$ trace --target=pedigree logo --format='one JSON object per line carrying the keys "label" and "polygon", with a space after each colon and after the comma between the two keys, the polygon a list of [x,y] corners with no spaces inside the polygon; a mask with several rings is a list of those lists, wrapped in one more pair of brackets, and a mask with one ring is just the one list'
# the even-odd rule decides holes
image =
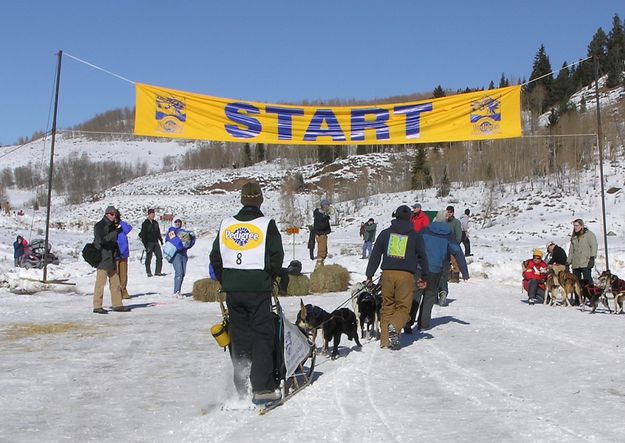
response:
{"label": "pedigree logo", "polygon": [[263,232],[256,225],[240,223],[228,226],[223,230],[222,237],[221,239],[224,246],[229,249],[242,251],[253,249],[263,244],[264,240]]}

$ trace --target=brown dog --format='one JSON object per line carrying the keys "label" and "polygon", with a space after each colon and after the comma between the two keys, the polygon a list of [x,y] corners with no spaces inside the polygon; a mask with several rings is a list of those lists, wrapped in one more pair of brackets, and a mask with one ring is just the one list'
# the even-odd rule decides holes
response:
{"label": "brown dog", "polygon": [[[548,298],[550,298],[550,305],[553,306],[557,304],[558,298],[562,298],[562,303],[565,307],[572,305],[569,299],[569,295],[573,295],[576,301],[581,304],[584,304],[581,285],[575,275],[565,270],[557,271],[550,267],[549,274],[546,283],[546,292],[544,304],[548,304]],[[560,294],[560,297],[555,297],[556,294]]]}
{"label": "brown dog", "polygon": [[623,312],[623,304],[625,301],[625,280],[620,279],[617,275],[613,274],[608,270],[602,272],[599,278],[600,287],[603,287],[603,294],[605,294],[609,291],[612,292],[614,299],[614,313],[617,314]]}

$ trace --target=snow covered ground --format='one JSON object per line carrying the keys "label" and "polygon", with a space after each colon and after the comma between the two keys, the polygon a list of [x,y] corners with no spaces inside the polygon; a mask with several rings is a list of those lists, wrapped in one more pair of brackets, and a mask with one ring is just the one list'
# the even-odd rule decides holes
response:
{"label": "snow covered ground", "polygon": [[[450,285],[449,306],[433,308],[434,327],[425,333],[402,337],[401,351],[380,350],[378,341],[365,342],[360,350],[343,337],[337,361],[318,356],[314,383],[284,405],[262,417],[251,411],[221,411],[219,405],[234,395],[230,358],[217,346],[208,329],[222,319],[218,304],[196,302],[189,298],[193,281],[207,276],[208,255],[218,218],[237,209],[236,193],[200,196],[188,216],[201,236],[191,252],[183,290],[188,296],[185,301],[173,297],[173,270],[165,263],[166,277],[147,278],[139,261],[140,247],[134,231],[131,236],[129,313],[91,314],[94,271],[78,257],[83,244],[91,240],[91,231],[52,229],[50,239],[62,265],[50,267],[50,278],[68,278],[77,285],[41,288],[38,272],[12,269],[12,242],[17,234],[30,232],[31,217],[0,216],[0,351],[0,441],[223,442],[318,440],[344,442],[415,441],[625,441],[622,410],[625,402],[623,338],[625,334],[625,316],[610,315],[600,307],[594,315],[572,308],[528,306],[520,288],[520,263],[533,249],[553,240],[567,248],[572,219],[582,217],[600,241],[597,271],[603,270],[605,261],[596,175],[591,170],[569,194],[555,194],[547,187],[512,185],[498,190],[497,215],[483,226],[485,188],[454,189],[450,198],[436,199],[434,191],[373,195],[350,213],[348,201],[336,205],[344,216],[329,239],[330,263],[339,263],[352,272],[352,284],[363,280],[366,261],[360,259],[361,241],[358,235],[359,222],[374,216],[379,230],[389,225],[392,211],[400,204],[420,201],[425,209],[440,209],[452,202],[459,214],[469,206],[476,214],[470,235],[475,256],[470,259],[471,280]],[[620,191],[607,198],[610,267],[616,274],[625,274],[625,212]],[[306,273],[313,269],[306,249],[306,233],[295,237],[295,252],[290,238],[284,233],[285,260],[301,259]],[[304,301],[332,310],[348,299],[351,292],[305,296]],[[277,194],[267,193],[263,209],[270,215],[280,218]],[[300,298],[283,298],[281,302],[289,318],[295,319]],[[141,195],[119,195],[114,204],[139,207]],[[606,182],[620,183],[623,171],[618,165],[606,169]],[[129,219],[138,231],[142,216],[138,212]],[[161,202],[168,206],[180,197],[162,195]],[[193,218],[196,208],[208,215]],[[310,202],[311,196],[303,197],[302,209]],[[105,305],[111,301],[105,291]]]}

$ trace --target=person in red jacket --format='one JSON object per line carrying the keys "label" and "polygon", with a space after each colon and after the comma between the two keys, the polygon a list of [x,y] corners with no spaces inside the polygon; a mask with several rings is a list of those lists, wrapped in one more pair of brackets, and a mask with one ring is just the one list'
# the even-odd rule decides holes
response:
{"label": "person in red jacket", "polygon": [[421,209],[421,206],[418,202],[412,206],[412,214],[410,220],[416,233],[419,232],[430,225],[430,221],[428,217]]}
{"label": "person in red jacket", "polygon": [[548,265],[542,260],[543,254],[540,249],[534,249],[532,259],[524,261],[523,282],[523,288],[528,292],[528,301],[529,305],[534,305],[537,296],[544,300],[545,292],[545,280],[547,279],[548,271]]}

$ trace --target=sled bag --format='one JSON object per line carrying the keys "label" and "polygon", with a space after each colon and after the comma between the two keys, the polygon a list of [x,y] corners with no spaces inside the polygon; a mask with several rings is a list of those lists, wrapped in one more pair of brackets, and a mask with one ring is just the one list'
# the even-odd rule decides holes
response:
{"label": "sled bag", "polygon": [[95,247],[94,243],[87,243],[84,247],[82,251],[82,256],[85,261],[90,265],[95,268],[98,266],[102,259],[101,255],[101,251]]}

